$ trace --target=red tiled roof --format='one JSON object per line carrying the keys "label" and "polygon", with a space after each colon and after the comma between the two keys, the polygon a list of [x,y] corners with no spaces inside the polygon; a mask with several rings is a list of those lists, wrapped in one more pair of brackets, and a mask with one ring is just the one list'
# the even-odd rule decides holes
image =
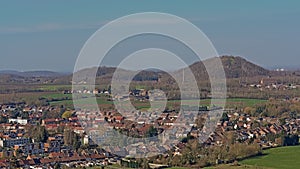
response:
{"label": "red tiled roof", "polygon": [[124,117],[122,116],[115,116],[114,118],[115,120],[119,120],[120,121],[124,119]]}
{"label": "red tiled roof", "polygon": [[0,162],[0,167],[7,167],[7,164],[4,162]]}
{"label": "red tiled roof", "polygon": [[77,121],[78,119],[78,117],[70,117],[69,120],[72,121]]}

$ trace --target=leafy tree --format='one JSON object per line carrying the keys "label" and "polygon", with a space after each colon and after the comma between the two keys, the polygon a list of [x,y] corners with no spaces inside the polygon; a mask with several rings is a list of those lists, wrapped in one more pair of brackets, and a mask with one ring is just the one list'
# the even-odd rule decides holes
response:
{"label": "leafy tree", "polygon": [[247,114],[251,114],[256,110],[254,108],[250,107],[245,107],[244,110],[245,113]]}
{"label": "leafy tree", "polygon": [[283,136],[283,142],[282,140],[283,146],[291,146],[298,145],[299,143],[299,136],[297,135],[286,135],[288,136]]}
{"label": "leafy tree", "polygon": [[140,158],[142,159],[138,159],[137,162],[138,162],[140,167],[144,169],[150,169],[149,163],[147,159],[146,159]]}
{"label": "leafy tree", "polygon": [[145,137],[153,137],[158,135],[158,131],[155,127],[151,126],[148,130],[145,135]]}
{"label": "leafy tree", "polygon": [[7,123],[8,121],[7,117],[5,117],[1,115],[0,116],[0,123]]}
{"label": "leafy tree", "polygon": [[54,168],[55,169],[60,169],[61,167],[60,163],[55,163]]}
{"label": "leafy tree", "polygon": [[228,114],[224,112],[222,115],[221,119],[220,119],[222,122],[229,121],[229,119]]}
{"label": "leafy tree", "polygon": [[64,144],[70,146],[71,146],[76,149],[80,148],[81,144],[81,137],[73,131],[69,129],[65,129],[64,132]]}
{"label": "leafy tree", "polygon": [[72,116],[72,112],[70,111],[66,111],[62,114],[62,118],[67,119],[71,117]]}
{"label": "leafy tree", "polygon": [[35,126],[29,129],[28,132],[29,136],[39,142],[46,142],[48,138],[48,132],[45,127],[45,126],[38,125],[36,126]]}

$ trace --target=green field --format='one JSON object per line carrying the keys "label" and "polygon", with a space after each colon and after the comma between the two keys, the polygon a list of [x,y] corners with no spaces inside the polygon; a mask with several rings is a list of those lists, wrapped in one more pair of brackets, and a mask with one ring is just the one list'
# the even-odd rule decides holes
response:
{"label": "green field", "polygon": [[[105,169],[131,169],[133,168],[122,167],[118,165],[113,165],[105,167]],[[168,169],[188,169],[190,168],[182,167],[173,167],[169,168],[165,168]],[[94,169],[98,168],[96,167],[92,168]]]}
{"label": "green field", "polygon": [[73,85],[42,85],[37,89],[45,91],[58,91],[67,90],[71,90],[72,86]]}
{"label": "green field", "polygon": [[[98,105],[104,107],[110,107],[114,104],[113,103],[112,101],[108,101],[107,98],[108,97],[101,96],[96,98]],[[73,108],[73,101],[71,98],[70,100],[66,100],[50,102],[50,105],[63,105],[67,107],[68,108]],[[94,100],[94,97],[89,97],[87,98],[79,99],[80,104],[84,106],[88,106],[92,104]],[[72,95],[70,93],[70,95],[72,99]],[[69,95],[68,93],[67,95]]]}
{"label": "green field", "polygon": [[[206,167],[203,169],[273,169],[271,168],[257,166],[245,165],[243,165],[235,166],[231,165],[220,165],[216,167]],[[132,169],[130,168],[123,167],[116,165],[111,165],[113,166],[108,166],[104,168],[106,169]],[[165,168],[168,169],[192,169],[188,167],[171,167],[169,168]],[[92,168],[94,169],[98,168],[96,167]],[[194,167],[193,169],[195,169]]]}
{"label": "green field", "polygon": [[221,165],[214,167],[206,167],[203,169],[273,169],[271,168],[258,166],[248,165],[238,165],[236,166],[229,164],[225,165]]}
{"label": "green field", "polygon": [[214,166],[215,167],[207,167],[204,169],[299,169],[300,167],[300,146],[292,146],[288,147],[284,147],[274,148],[266,150],[263,151],[263,155],[261,156],[250,158],[239,162],[239,165],[235,166],[234,166],[230,164]]}
{"label": "green field", "polygon": [[72,94],[68,94],[56,93],[50,93],[48,94],[42,95],[43,98],[50,99],[58,99],[67,98],[71,100],[72,98]]}
{"label": "green field", "polygon": [[[4,103],[15,102],[27,102],[28,104],[37,103],[42,98],[47,99],[51,105],[64,105],[69,108],[73,108],[72,94],[63,94],[62,91],[67,90],[71,90],[72,85],[62,85],[44,84],[42,85],[33,85],[29,86],[19,85],[0,85],[0,89],[6,89],[8,88],[15,92],[8,93],[4,93],[0,94],[0,104]],[[266,100],[257,99],[237,98],[229,98],[226,102],[226,107],[233,108],[242,108],[247,106],[251,107],[259,103],[265,102]],[[107,98],[101,97],[97,97],[97,101],[101,106],[106,107],[112,107],[113,102],[107,100]],[[143,110],[147,110],[150,106],[149,102],[144,102],[134,101],[133,103],[137,109]],[[172,100],[167,102],[167,107],[172,108],[180,105],[181,101],[179,100]],[[204,99],[200,101],[200,105],[206,106],[210,105],[210,99]],[[195,100],[183,100],[184,104],[188,104],[190,105],[199,101]],[[89,104],[91,101],[91,99],[84,99],[82,102],[85,104]],[[136,89],[137,88],[146,88],[142,85],[137,85]],[[217,98],[215,105],[218,106],[220,102]],[[23,91],[25,92],[18,92]]]}
{"label": "green field", "polygon": [[267,167],[275,169],[299,169],[300,167],[300,146],[296,146],[292,147],[283,147],[266,150],[262,153],[265,155],[253,158],[252,158],[242,161],[241,160],[241,164],[245,164],[255,166],[260,166]]}
{"label": "green field", "polygon": [[[226,107],[231,108],[236,108],[234,107],[240,108],[247,107],[247,106],[251,107],[257,104],[266,102],[266,100],[254,99],[249,99],[241,98],[243,99],[235,98],[230,98],[226,100]],[[101,106],[107,108],[107,107],[111,107],[114,103],[111,101],[107,101],[107,97],[101,96],[103,97],[97,97],[97,101],[100,107]],[[133,104],[137,109],[142,110],[146,110],[151,107],[150,106],[149,102],[134,101]],[[60,101],[50,102],[51,105],[64,105],[67,107],[72,108],[73,106],[73,101],[71,100],[62,100],[64,101]],[[167,107],[174,107],[176,104],[177,106],[181,104],[181,100],[172,100],[167,102]],[[204,99],[200,101],[200,104],[200,105],[204,106],[208,106],[212,103],[210,99]],[[93,98],[85,98],[80,101],[82,104],[86,104],[87,106],[92,103]],[[184,100],[182,105],[189,105],[194,104],[199,101],[195,100]],[[44,97],[47,97],[61,98],[66,96],[70,97],[70,95],[56,94],[58,95],[49,95]],[[215,99],[215,105],[217,106],[221,106],[222,101],[217,99],[216,101]]]}
{"label": "green field", "polygon": [[[68,108],[73,108],[72,94],[63,94],[61,91],[64,89],[69,89],[70,91],[71,85],[41,85],[39,86],[37,85],[33,87],[38,90],[34,92],[18,92],[6,94],[0,94],[0,103],[15,102],[20,102],[24,101],[30,104],[35,103],[42,98],[46,99],[52,105],[64,105]],[[236,98],[230,98],[226,100],[226,107],[231,108],[242,108],[247,106],[251,107],[259,103],[267,102],[264,100],[258,99]],[[111,108],[114,102],[106,100],[109,98],[102,95],[101,97],[97,97],[98,104],[104,108]],[[150,106],[149,102],[145,101],[133,101],[133,105],[139,110],[146,111]],[[170,108],[179,107],[182,101],[179,100],[169,100],[166,107]],[[211,102],[209,98],[200,100],[200,105],[205,106],[209,106]],[[183,100],[183,105],[192,105],[198,102],[198,100]],[[82,100],[82,104],[86,104],[88,106],[93,101],[89,98],[87,98]],[[221,104],[221,100],[215,99],[215,105],[217,106]],[[141,88],[144,86],[140,86]]]}

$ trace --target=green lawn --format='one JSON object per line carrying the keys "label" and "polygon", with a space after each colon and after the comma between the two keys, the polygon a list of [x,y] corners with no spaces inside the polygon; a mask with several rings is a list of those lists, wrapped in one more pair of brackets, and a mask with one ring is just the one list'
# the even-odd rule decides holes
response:
{"label": "green lawn", "polygon": [[267,167],[275,169],[299,169],[300,167],[300,146],[296,146],[292,147],[283,147],[266,150],[264,151],[264,155],[259,157],[252,158],[242,161],[241,160],[241,164],[244,164],[256,166],[260,166]]}

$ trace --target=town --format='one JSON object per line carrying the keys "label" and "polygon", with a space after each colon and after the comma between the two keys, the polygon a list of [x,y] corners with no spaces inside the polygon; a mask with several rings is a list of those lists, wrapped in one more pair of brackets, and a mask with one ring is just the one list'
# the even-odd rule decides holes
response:
{"label": "town", "polygon": [[[175,124],[179,112],[175,110],[170,111],[166,111],[159,115],[154,112],[150,113],[139,111],[135,117],[131,118],[122,115],[118,112],[114,110],[108,110],[97,112],[93,111],[75,110],[69,110],[63,107],[44,106],[40,106],[21,104],[2,104],[0,107],[1,116],[0,133],[0,168],[6,168],[17,167],[26,168],[30,167],[39,168],[83,167],[88,167],[97,166],[102,167],[115,164],[122,165],[126,159],[115,154],[123,153],[128,154],[151,153],[151,151],[156,151],[157,147],[152,147],[148,149],[142,149],[143,144],[136,147],[121,147],[107,151],[97,145],[97,140],[90,136],[91,128],[99,127],[105,123],[109,124],[110,128],[124,134],[133,137],[149,137],[158,135]],[[287,116],[284,118],[268,114],[258,116],[254,113],[262,113],[266,107],[244,107],[240,109],[229,108],[225,108],[221,119],[217,124],[216,130],[210,134],[208,140],[203,140],[202,147],[218,147],[227,144],[229,135],[232,135],[230,142],[235,143],[242,143],[248,145],[259,145],[259,151],[272,147],[292,145],[297,145],[299,142],[300,119],[294,109],[286,110]],[[174,148],[170,147],[165,147],[163,151],[166,157],[171,153],[171,157],[184,156],[184,147],[188,146],[189,140],[202,139],[201,135],[206,115],[206,112],[210,109],[205,107],[205,111],[199,109],[196,117],[191,114],[184,114],[184,119],[192,118],[193,123],[186,124],[191,127],[188,133],[176,135],[176,139],[182,140]],[[294,104],[299,102],[299,99],[295,98],[289,100],[275,101],[272,102],[284,102],[284,104]],[[236,158],[224,159],[218,156],[218,164],[230,162],[238,157],[238,153]],[[161,162],[152,160],[151,166],[155,168],[154,164],[159,165]],[[133,95],[139,97],[146,96],[146,94],[138,94],[135,90]],[[149,121],[146,117],[153,116],[155,120]],[[92,126],[86,130],[83,126]],[[183,120],[181,123],[185,124]]]}

